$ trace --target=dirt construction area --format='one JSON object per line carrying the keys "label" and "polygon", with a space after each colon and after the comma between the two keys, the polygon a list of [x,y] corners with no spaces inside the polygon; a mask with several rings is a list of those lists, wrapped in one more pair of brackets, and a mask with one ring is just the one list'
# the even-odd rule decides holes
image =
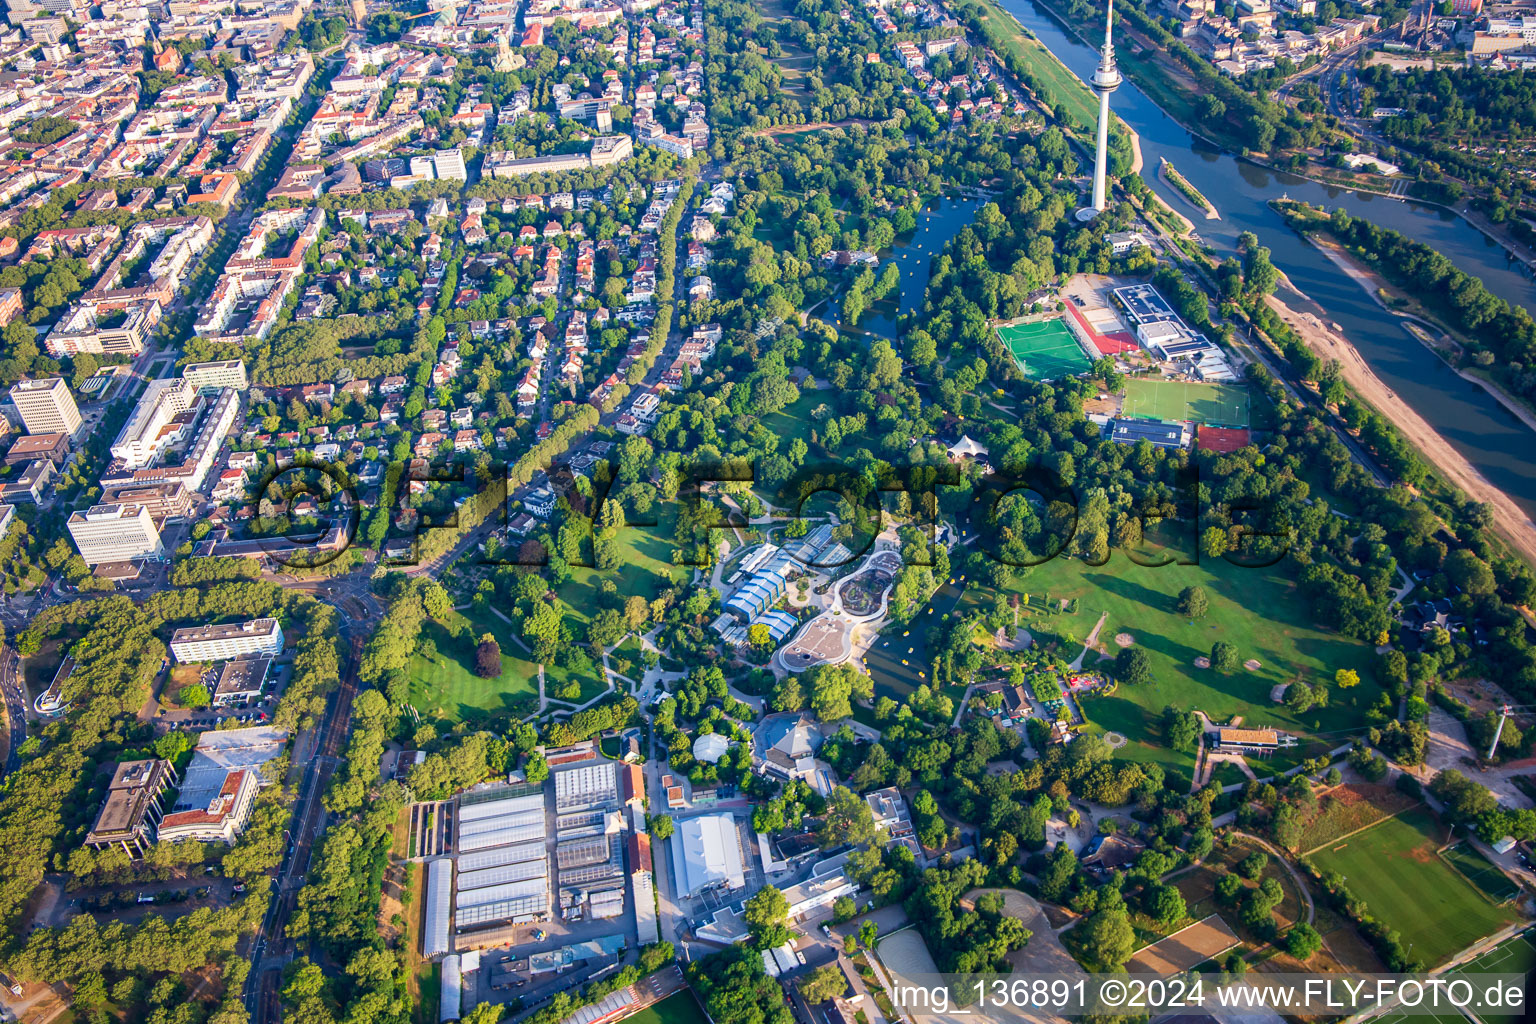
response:
{"label": "dirt construction area", "polygon": [[1241,940],[1218,915],[1213,914],[1138,951],[1127,965],[1127,972],[1134,974],[1152,974],[1165,977],[1189,970],[1239,945]]}

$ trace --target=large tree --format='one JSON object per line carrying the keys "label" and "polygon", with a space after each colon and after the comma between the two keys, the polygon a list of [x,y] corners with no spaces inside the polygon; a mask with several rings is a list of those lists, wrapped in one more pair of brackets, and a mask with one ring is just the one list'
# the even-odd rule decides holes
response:
{"label": "large tree", "polygon": [[801,979],[798,984],[800,993],[807,1003],[813,1006],[817,1004],[844,994],[847,989],[847,981],[840,967],[834,962],[817,968]]}
{"label": "large tree", "polygon": [[780,946],[792,938],[787,927],[789,905],[787,899],[780,890],[772,886],[765,886],[744,902],[743,916],[757,948],[764,949]]}
{"label": "large tree", "polygon": [[1140,685],[1149,681],[1151,664],[1147,652],[1140,647],[1133,646],[1121,649],[1115,660],[1113,673],[1118,681],[1131,685]]}
{"label": "large tree", "polygon": [[1199,619],[1204,617],[1208,610],[1209,605],[1207,593],[1202,586],[1192,585],[1183,589],[1180,593],[1177,600],[1177,609],[1180,615],[1192,619]]}
{"label": "large tree", "polygon": [[502,652],[498,642],[493,634],[487,632],[481,636],[476,651],[475,673],[480,677],[490,679],[499,677],[502,672]]}
{"label": "large tree", "polygon": [[827,848],[843,845],[861,845],[871,843],[877,839],[879,831],[875,824],[872,811],[865,801],[846,787],[840,785],[835,787],[827,801],[822,825],[818,835],[821,846]]}

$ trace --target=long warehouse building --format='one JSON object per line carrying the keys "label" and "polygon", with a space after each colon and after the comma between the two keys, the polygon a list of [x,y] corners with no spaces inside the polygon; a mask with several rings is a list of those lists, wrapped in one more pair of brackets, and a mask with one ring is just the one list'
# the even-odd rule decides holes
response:
{"label": "long warehouse building", "polygon": [[449,950],[449,930],[453,889],[453,862],[445,858],[430,862],[428,866],[427,896],[422,953],[423,957],[429,959],[447,954]]}
{"label": "long warehouse building", "polygon": [[548,866],[547,861],[530,860],[519,863],[499,866],[476,871],[465,871],[461,869],[458,875],[457,890],[461,893],[467,890],[478,889],[510,882],[519,882],[530,879],[548,879]]}
{"label": "long warehouse building", "polygon": [[543,792],[528,795],[495,799],[469,804],[461,804],[460,821],[466,822],[524,812],[537,811],[542,815],[545,808],[545,800]]}
{"label": "long warehouse building", "polygon": [[544,827],[544,816],[542,812],[519,812],[503,816],[460,822],[459,833],[461,837],[470,837],[511,828],[530,826]]}

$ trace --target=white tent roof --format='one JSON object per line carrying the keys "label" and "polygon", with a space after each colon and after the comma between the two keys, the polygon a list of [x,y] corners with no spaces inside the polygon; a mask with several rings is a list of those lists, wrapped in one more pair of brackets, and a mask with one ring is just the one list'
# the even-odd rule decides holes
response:
{"label": "white tent roof", "polygon": [[693,744],[693,756],[697,761],[713,764],[717,763],[727,752],[729,745],[729,740],[721,733],[710,733],[699,736]]}
{"label": "white tent roof", "polygon": [[961,439],[947,450],[952,457],[974,457],[979,454],[988,454],[988,449],[967,435],[962,435]]}

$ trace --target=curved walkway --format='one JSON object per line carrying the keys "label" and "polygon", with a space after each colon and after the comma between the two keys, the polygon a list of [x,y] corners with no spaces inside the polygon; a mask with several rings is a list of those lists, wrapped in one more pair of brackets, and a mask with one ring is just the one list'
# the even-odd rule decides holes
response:
{"label": "curved walkway", "polygon": [[1305,923],[1312,925],[1315,919],[1315,908],[1312,896],[1303,878],[1291,862],[1288,855],[1269,841],[1250,833],[1234,830],[1234,834],[1242,837],[1258,845],[1283,865],[1297,887],[1299,896],[1305,905],[1306,915]]}

